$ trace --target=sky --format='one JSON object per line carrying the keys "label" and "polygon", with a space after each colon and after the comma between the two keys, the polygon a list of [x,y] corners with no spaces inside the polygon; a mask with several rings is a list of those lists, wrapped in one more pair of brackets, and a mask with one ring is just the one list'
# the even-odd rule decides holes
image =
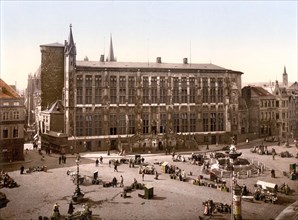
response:
{"label": "sky", "polygon": [[0,78],[9,84],[16,84],[18,89],[24,89],[27,85],[28,74],[34,74],[41,63],[40,45],[58,42],[64,44],[64,40],[68,40],[69,30],[69,25],[72,24],[73,35],[77,48],[77,60],[83,60],[86,55],[92,61],[98,61],[101,54],[108,54],[109,41],[111,34],[113,39],[114,52],[118,62],[155,62],[156,57],[162,57],[162,62],[169,63],[182,63],[183,58],[187,57],[191,63],[211,63],[225,68],[243,72],[242,83],[257,82],[282,81],[282,75],[285,65],[290,83],[298,81],[297,58],[297,25],[297,1],[153,1],[6,1],[0,0],[0,64],[1,68]]}

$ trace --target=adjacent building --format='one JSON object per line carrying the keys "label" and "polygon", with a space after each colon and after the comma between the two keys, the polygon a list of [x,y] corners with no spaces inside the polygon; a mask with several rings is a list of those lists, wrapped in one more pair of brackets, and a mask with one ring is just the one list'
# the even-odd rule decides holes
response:
{"label": "adjacent building", "polygon": [[63,154],[66,153],[70,153],[70,149],[68,147],[68,135],[64,133],[64,108],[61,100],[57,100],[56,102],[52,104],[49,108],[41,112],[41,149],[46,151],[47,152],[51,152]]}
{"label": "adjacent building", "polygon": [[277,114],[278,110],[279,104],[276,100],[275,96],[263,88],[258,86],[247,86],[242,89],[242,96],[245,101],[248,108],[248,127],[249,133],[255,133],[256,138],[260,138],[270,136],[274,136],[279,134],[277,120],[279,120],[279,115]]}
{"label": "adjacent building", "polygon": [[13,161],[24,160],[23,150],[24,146],[24,135],[25,113],[24,98],[19,95],[13,88],[8,85],[0,78],[0,162],[8,162]]}
{"label": "adjacent building", "polygon": [[40,45],[41,55],[40,78],[40,85],[41,91],[40,89],[41,101],[41,111],[46,109],[57,100],[62,100],[63,96],[64,78],[64,45],[57,43],[51,43],[53,44]]}

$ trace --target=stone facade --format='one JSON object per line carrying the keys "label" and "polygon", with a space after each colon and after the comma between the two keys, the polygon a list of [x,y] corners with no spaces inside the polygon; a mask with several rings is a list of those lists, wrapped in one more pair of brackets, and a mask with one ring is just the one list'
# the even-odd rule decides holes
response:
{"label": "stone facade", "polygon": [[99,61],[76,61],[76,49],[73,39],[71,28],[70,35],[65,45],[65,82],[64,87],[65,131],[69,136],[70,145],[75,146],[75,151],[83,151],[87,150],[94,151],[111,149],[126,150],[161,150],[167,148],[197,148],[203,144],[230,144],[232,135],[236,138],[241,132],[241,126],[239,112],[241,108],[239,101],[241,97],[241,78],[242,72],[230,70],[211,64],[189,64],[185,58],[182,63],[163,63],[159,56],[156,63],[142,63],[104,62],[104,58]]}
{"label": "stone facade", "polygon": [[47,108],[51,105],[57,100],[62,100],[63,96],[64,76],[64,45],[56,43],[53,44],[43,45],[40,46],[42,56],[41,57],[40,77],[41,79],[41,111]]}

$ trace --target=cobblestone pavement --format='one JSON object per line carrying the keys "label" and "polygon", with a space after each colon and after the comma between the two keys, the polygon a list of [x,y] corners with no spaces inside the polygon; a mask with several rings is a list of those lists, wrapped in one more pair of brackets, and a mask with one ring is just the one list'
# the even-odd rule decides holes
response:
{"label": "cobblestone pavement", "polygon": [[[207,187],[193,185],[191,179],[201,174],[201,167],[185,162],[172,162],[171,155],[157,154],[142,154],[146,162],[151,163],[165,161],[184,169],[188,175],[191,170],[194,175],[188,176],[189,182],[170,179],[169,175],[162,173],[160,165],[154,165],[161,174],[158,180],[154,180],[154,175],[145,175],[144,182],[138,171],[138,165],[134,168],[129,168],[128,164],[123,164],[118,167],[118,172],[114,172],[114,168],[108,165],[109,159],[122,158],[113,153],[109,156],[102,152],[81,154],[82,162],[80,166],[80,173],[85,176],[84,184],[80,187],[85,194],[86,203],[90,204],[94,219],[199,219],[203,212],[202,202],[209,199],[219,202],[231,204],[232,197],[230,193]],[[0,219],[6,220],[38,219],[39,216],[51,217],[53,205],[57,202],[60,206],[60,213],[66,217],[69,203],[76,187],[67,174],[67,170],[76,171],[75,156],[68,155],[66,164],[58,164],[58,155],[45,155],[45,161],[40,160],[41,156],[33,150],[26,155],[26,162],[23,163],[26,169],[30,166],[40,166],[45,165],[49,168],[47,172],[37,172],[21,175],[18,170],[8,172],[20,186],[16,188],[2,188],[1,192],[5,193],[10,201],[5,208],[0,209]],[[265,172],[259,176],[237,180],[240,185],[245,183],[249,190],[253,191],[256,180],[262,180],[278,184],[287,183],[295,192],[287,196],[279,194],[279,202],[275,204],[261,202],[257,201],[253,202],[242,201],[242,219],[275,219],[281,211],[298,199],[298,181],[290,180],[282,175],[282,171],[288,171],[290,163],[297,163],[297,158],[283,158],[276,156],[274,161],[271,156],[254,154],[247,149],[241,149],[242,157],[262,163],[266,166]],[[150,185],[154,187],[154,198],[149,200],[140,198],[137,194],[144,194],[144,190],[137,190],[129,193],[130,197],[124,199],[121,195],[123,188],[119,187],[105,187],[101,184],[92,186],[91,181],[94,171],[98,171],[100,181],[111,181],[115,176],[119,182],[121,174],[124,178],[124,186],[132,185],[134,177],[139,182]],[[293,147],[289,148],[273,146],[278,153],[286,150],[296,155],[296,149]],[[231,215],[218,213],[211,219],[231,219]],[[95,161],[100,155],[104,157],[104,163],[95,168]],[[10,170],[19,169],[21,163],[9,164]],[[270,178],[270,169],[276,169],[276,178]],[[81,205],[76,203],[74,211],[81,210]],[[191,153],[183,153],[187,159]],[[227,178],[227,184],[231,185],[231,179]],[[6,171],[9,167],[1,165]]]}

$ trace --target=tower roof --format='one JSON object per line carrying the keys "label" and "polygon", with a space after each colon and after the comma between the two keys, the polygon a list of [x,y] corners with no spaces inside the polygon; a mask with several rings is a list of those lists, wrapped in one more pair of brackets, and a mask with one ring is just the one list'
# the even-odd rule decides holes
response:
{"label": "tower roof", "polygon": [[68,41],[66,44],[65,50],[67,51],[64,51],[68,54],[72,54],[76,55],[76,46],[73,39],[72,29],[72,25],[70,23],[70,31]]}
{"label": "tower roof", "polygon": [[114,56],[113,45],[112,38],[112,34],[110,37],[110,46],[109,55],[107,59],[107,61],[112,62],[116,61],[115,57]]}
{"label": "tower roof", "polygon": [[286,75],[287,74],[286,71],[286,67],[284,65],[284,73],[282,74]]}

